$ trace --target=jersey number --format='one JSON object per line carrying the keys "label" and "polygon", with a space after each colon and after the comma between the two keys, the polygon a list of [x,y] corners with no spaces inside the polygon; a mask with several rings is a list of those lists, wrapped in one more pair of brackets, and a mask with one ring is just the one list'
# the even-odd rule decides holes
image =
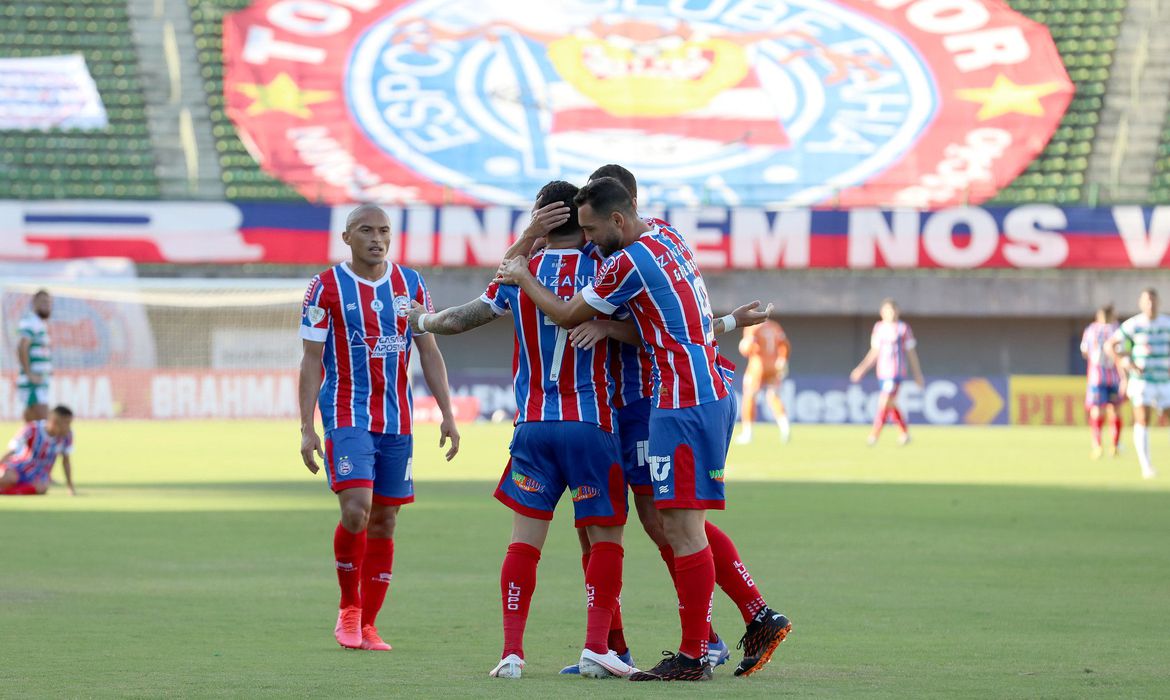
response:
{"label": "jersey number", "polygon": [[[568,331],[561,327],[557,326],[554,350],[548,376],[549,381],[554,382],[558,381],[561,367],[567,342]],[[556,326],[552,319],[544,315],[544,324],[549,325]],[[566,302],[570,299],[564,299]]]}

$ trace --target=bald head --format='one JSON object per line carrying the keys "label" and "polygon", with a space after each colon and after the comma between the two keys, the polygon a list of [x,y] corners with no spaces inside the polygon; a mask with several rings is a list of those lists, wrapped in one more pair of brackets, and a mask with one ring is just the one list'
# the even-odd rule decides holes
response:
{"label": "bald head", "polygon": [[346,220],[346,231],[351,231],[357,222],[368,216],[380,217],[388,221],[388,218],[383,210],[378,205],[366,203],[359,206],[350,212]]}
{"label": "bald head", "polygon": [[341,237],[350,248],[352,253],[352,263],[376,276],[383,270],[391,238],[391,229],[388,217],[381,208],[373,204],[363,204],[351,211],[346,220],[346,228]]}

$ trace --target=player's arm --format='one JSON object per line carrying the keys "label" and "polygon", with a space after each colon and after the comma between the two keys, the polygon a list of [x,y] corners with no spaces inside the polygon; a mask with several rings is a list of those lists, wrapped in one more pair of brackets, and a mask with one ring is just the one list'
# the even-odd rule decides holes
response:
{"label": "player's arm", "polygon": [[442,421],[440,427],[440,448],[444,447],[449,438],[452,443],[445,456],[448,462],[459,452],[460,436],[451,406],[450,394],[447,371],[444,359],[433,334],[415,335],[414,340],[418,348],[420,363],[425,381],[442,414]]}
{"label": "player's arm", "polygon": [[852,382],[859,382],[873,366],[877,359],[878,351],[876,347],[872,346],[862,360],[850,374],[850,378]]}
{"label": "player's arm", "polygon": [[916,348],[907,348],[906,353],[910,366],[912,372],[916,382],[921,388],[925,385],[924,378],[921,368]]}
{"label": "player's arm", "polygon": [[62,464],[65,475],[67,487],[71,496],[76,496],[77,494],[74,485],[72,471],[71,458],[69,454],[62,454]]}
{"label": "player's arm", "polygon": [[324,458],[324,454],[319,436],[315,428],[315,418],[318,396],[322,381],[322,357],[325,343],[303,340],[303,354],[300,368],[299,385],[299,402],[302,440],[301,445],[301,455],[304,463],[311,473],[316,474],[320,468],[316,461],[314,454]]}
{"label": "player's arm", "polygon": [[588,304],[581,293],[577,293],[568,301],[559,298],[537,280],[528,269],[528,260],[518,257],[506,259],[501,263],[494,282],[502,284],[511,284],[520,287],[536,305],[542,311],[559,326],[570,329],[598,315],[598,311]]}
{"label": "player's arm", "polygon": [[606,339],[611,339],[630,345],[639,346],[643,343],[636,325],[633,321],[620,321],[600,319],[594,319],[580,324],[573,328],[569,334],[569,340],[572,347],[585,350],[591,349],[599,342]]}
{"label": "player's arm", "polygon": [[572,210],[562,202],[556,201],[533,211],[531,220],[523,232],[504,254],[504,260],[515,257],[526,258],[530,256],[541,240],[545,238],[549,232],[567,222]]}
{"label": "player's arm", "polygon": [[440,335],[452,335],[462,333],[484,325],[499,317],[492,309],[490,305],[481,299],[477,298],[463,305],[449,308],[437,313],[430,313],[418,302],[413,303],[409,316],[411,328],[416,333],[432,333]]}
{"label": "player's arm", "polygon": [[721,334],[732,331],[736,328],[744,328],[757,325],[767,320],[773,309],[773,304],[769,303],[763,310],[759,309],[761,302],[756,300],[735,308],[729,315],[713,319],[713,330],[715,334]]}
{"label": "player's arm", "polygon": [[1119,328],[1115,334],[1105,345],[1106,353],[1116,364],[1121,370],[1131,372],[1140,375],[1142,371],[1133,363],[1131,354],[1132,344],[1132,338],[1127,335],[1124,328]]}
{"label": "player's arm", "polygon": [[29,337],[22,332],[17,347],[17,352],[19,365],[24,376],[29,378],[30,382],[34,384],[40,383],[41,377],[31,371],[31,358],[30,353],[32,341]]}

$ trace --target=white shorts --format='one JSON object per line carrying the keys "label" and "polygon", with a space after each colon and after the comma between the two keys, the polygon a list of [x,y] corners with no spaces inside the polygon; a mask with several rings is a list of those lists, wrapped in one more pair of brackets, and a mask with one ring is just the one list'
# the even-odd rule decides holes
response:
{"label": "white shorts", "polygon": [[1160,410],[1170,409],[1170,382],[1151,383],[1141,379],[1130,378],[1128,382],[1126,392],[1127,396],[1134,405],[1152,406]]}
{"label": "white shorts", "polygon": [[18,384],[16,388],[17,396],[20,403],[21,407],[26,408],[36,405],[48,405],[50,402],[50,385],[48,380],[41,384],[27,385]]}

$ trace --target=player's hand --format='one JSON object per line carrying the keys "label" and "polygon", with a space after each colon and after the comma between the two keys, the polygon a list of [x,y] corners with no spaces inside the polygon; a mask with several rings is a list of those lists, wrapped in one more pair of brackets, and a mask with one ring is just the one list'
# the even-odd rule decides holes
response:
{"label": "player's hand", "polygon": [[571,209],[562,202],[556,201],[533,211],[530,222],[522,234],[522,238],[535,240],[546,236],[551,231],[567,222],[571,214]]}
{"label": "player's hand", "polygon": [[43,384],[43,375],[39,373],[31,373],[28,375],[29,383],[36,385]]}
{"label": "player's hand", "polygon": [[301,455],[305,465],[311,473],[316,474],[320,469],[314,455],[320,456],[323,461],[325,456],[319,437],[314,428],[302,431]]}
{"label": "player's hand", "polygon": [[582,323],[571,330],[569,334],[569,340],[572,347],[584,350],[590,350],[599,342],[609,337],[607,322],[594,320]]}
{"label": "player's hand", "polygon": [[850,374],[850,379],[851,383],[856,383],[860,382],[863,376],[862,373],[855,369]]}
{"label": "player's hand", "polygon": [[423,314],[427,313],[427,309],[417,301],[412,300],[411,304],[411,308],[408,313],[408,319],[411,330],[416,334],[425,332],[419,326],[418,320]]}
{"label": "player's hand", "polygon": [[499,266],[493,282],[501,284],[518,285],[520,277],[523,273],[527,271],[528,261],[524,258],[518,256],[503,260]]}
{"label": "player's hand", "polygon": [[760,302],[757,300],[741,306],[735,309],[731,314],[735,319],[737,327],[744,327],[756,325],[762,323],[768,319],[773,309],[773,304],[769,303],[763,310],[759,310]]}
{"label": "player's hand", "polygon": [[440,438],[439,447],[443,448],[447,440],[450,438],[451,444],[445,455],[446,461],[450,461],[456,456],[459,451],[460,441],[460,435],[455,421],[453,416],[445,416],[442,421],[440,427]]}
{"label": "player's hand", "polygon": [[915,381],[917,385],[921,388],[925,388],[925,381],[923,376],[920,374],[915,377]]}

